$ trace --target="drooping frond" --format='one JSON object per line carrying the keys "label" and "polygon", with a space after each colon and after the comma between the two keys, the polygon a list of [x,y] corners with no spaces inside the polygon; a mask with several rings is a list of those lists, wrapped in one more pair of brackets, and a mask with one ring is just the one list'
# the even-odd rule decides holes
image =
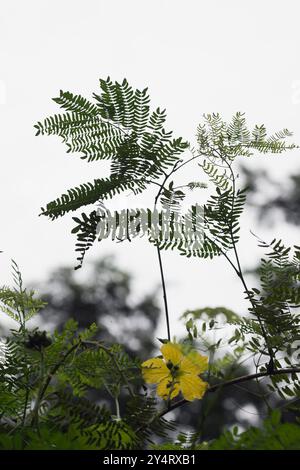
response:
{"label": "drooping frond", "polygon": [[180,213],[180,203],[185,194],[181,191],[174,191],[172,183],[168,190],[164,190],[162,197],[162,211],[137,209],[115,211],[112,215],[109,211],[93,212],[88,216],[82,213],[82,218],[73,218],[77,224],[73,231],[77,236],[76,250],[82,253],[78,259],[81,264],[85,253],[98,237],[99,241],[108,238],[119,241],[131,240],[138,236],[146,236],[150,242],[155,244],[159,249],[170,250],[177,249],[181,255],[189,257],[193,256],[206,258],[218,256],[223,252],[230,250],[239,239],[239,219],[242,213],[246,197],[246,190],[238,190],[235,194],[232,189],[222,191],[217,187],[216,195],[212,195],[204,207],[204,214],[200,206],[193,206],[184,214]]}
{"label": "drooping frond", "polygon": [[82,213],[82,220],[77,217],[73,218],[73,219],[78,225],[73,228],[72,233],[77,233],[77,241],[75,251],[80,253],[76,260],[80,263],[74,268],[77,269],[81,267],[86,253],[93,245],[97,237],[97,228],[101,218],[96,211],[92,211],[88,216],[84,213]]}
{"label": "drooping frond", "polygon": [[60,89],[60,96],[56,98],[53,98],[53,102],[54,101],[61,106],[60,107],[69,111],[74,112],[78,114],[85,114],[89,116],[97,116],[98,112],[97,106],[91,103],[85,98],[80,95],[74,95],[69,92],[64,92]]}
{"label": "drooping frond", "polygon": [[199,206],[191,206],[186,213],[182,214],[167,207],[161,210],[139,209],[125,209],[118,211],[111,212],[107,210],[94,211],[88,215],[83,213],[81,218],[75,217],[72,219],[77,223],[72,232],[77,234],[76,251],[80,252],[79,258],[77,258],[81,265],[86,252],[92,245],[97,238],[99,242],[107,238],[113,241],[131,241],[135,238],[145,236],[149,242],[155,244],[159,249],[170,250],[178,250],[180,254],[189,257],[193,256],[206,258],[220,255],[221,251],[215,240],[214,241],[203,216],[203,209]]}
{"label": "drooping frond", "polygon": [[138,181],[138,180],[133,181],[129,179],[127,180],[115,177],[112,178],[98,179],[91,183],[82,184],[78,187],[73,188],[69,190],[59,198],[47,204],[46,209],[42,208],[42,214],[48,216],[53,220],[58,217],[64,215],[66,212],[78,210],[77,209],[86,205],[92,204],[100,200],[111,198],[116,195],[127,189],[133,190],[137,192],[141,192],[145,188],[145,184],[143,180]]}
{"label": "drooping frond", "polygon": [[217,244],[219,246],[225,251],[229,250],[239,241],[239,232],[240,228],[239,221],[241,214],[242,214],[246,199],[246,190],[237,190],[236,194],[232,189],[221,191],[218,186],[216,189],[216,195],[212,195],[211,197],[205,205],[204,214],[207,229],[210,235]]}

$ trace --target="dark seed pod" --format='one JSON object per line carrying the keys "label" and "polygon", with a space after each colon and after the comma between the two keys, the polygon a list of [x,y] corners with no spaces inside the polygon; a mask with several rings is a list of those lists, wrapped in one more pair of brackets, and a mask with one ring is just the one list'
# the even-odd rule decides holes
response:
{"label": "dark seed pod", "polygon": [[47,337],[46,331],[35,331],[34,333],[28,334],[28,338],[26,342],[25,341],[25,346],[30,349],[34,349],[39,351],[43,348],[45,348],[51,345],[52,341],[48,336]]}

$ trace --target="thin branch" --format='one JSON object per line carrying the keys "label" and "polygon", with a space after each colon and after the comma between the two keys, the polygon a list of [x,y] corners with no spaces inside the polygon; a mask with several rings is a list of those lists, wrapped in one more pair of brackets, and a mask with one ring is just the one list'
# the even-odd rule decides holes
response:
{"label": "thin branch", "polygon": [[29,373],[27,367],[26,369],[26,390],[24,403],[23,410],[21,425],[22,427],[23,428],[25,424],[27,411],[28,404],[30,392],[29,379]]}
{"label": "thin branch", "polygon": [[178,166],[176,168],[174,171],[175,172],[177,171],[184,166],[194,160],[200,157],[201,156],[205,155],[201,153],[198,154],[194,156],[182,163]]}
{"label": "thin branch", "polygon": [[[168,341],[169,340],[170,342],[171,338],[170,329],[169,314],[166,287],[164,273],[160,249],[157,242],[155,243],[156,247],[158,256],[161,281],[163,292],[164,307],[166,320]],[[164,186],[167,180],[175,170],[177,162],[176,162],[171,171],[169,174],[166,174],[164,179],[160,186],[155,198],[154,205],[154,210],[155,210],[158,200],[164,188]]]}
{"label": "thin branch", "polygon": [[[162,260],[161,256],[160,249],[157,243],[156,244],[157,252],[158,256],[162,287],[163,291],[163,295],[165,315],[166,318],[167,332],[168,339],[170,342],[171,338],[170,327],[169,314],[166,288],[165,279]],[[201,156],[201,154],[194,156],[184,162],[182,160],[178,160],[173,166],[170,172],[165,175],[164,179],[161,184],[152,181],[152,183],[158,185],[159,189],[155,197],[154,204],[154,209],[155,209],[159,199],[167,181],[171,176],[171,175],[190,162]]]}
{"label": "thin branch", "polygon": [[[275,356],[272,347],[269,346],[269,344],[266,329],[265,331],[264,325],[259,315],[256,310],[256,306],[251,296],[245,280],[243,274],[237,249],[233,234],[232,227],[232,221],[229,226],[231,241],[232,241],[233,249],[237,265],[237,268],[234,265],[224,252],[222,253],[226,258],[229,262],[242,282],[244,289],[248,299],[252,306],[253,311],[257,318],[260,326],[263,338],[264,338],[270,359],[268,367],[269,367],[270,371],[274,371],[275,360]],[[221,153],[215,149],[211,149],[218,154],[216,158],[219,157],[227,166],[229,170],[231,175],[233,196],[232,199],[232,212],[233,214],[235,199],[235,188],[236,190],[235,181],[235,175],[232,169],[231,165]]]}
{"label": "thin branch", "polygon": [[[214,392],[222,388],[228,387],[230,386],[239,384],[263,377],[268,377],[278,375],[290,374],[295,373],[300,373],[300,367],[292,367],[288,368],[284,368],[275,370],[271,372],[267,371],[247,375],[243,376],[213,385],[208,388],[207,392]],[[164,416],[168,413],[190,402],[184,399],[183,399],[169,406],[169,408],[162,411],[157,417],[160,418]]]}
{"label": "thin branch", "polygon": [[56,363],[52,368],[47,376],[46,380],[45,380],[44,384],[42,384],[40,389],[38,393],[38,395],[33,411],[33,415],[31,423],[31,425],[38,424],[38,413],[40,404],[52,379],[55,374],[59,368],[63,365],[65,361],[73,351],[77,349],[80,345],[81,344],[81,340],[78,341],[78,342],[71,347],[61,359],[61,360]]}
{"label": "thin branch", "polygon": [[[273,350],[269,345],[267,334],[262,321],[259,315],[256,310],[256,306],[251,296],[245,280],[243,274],[236,245],[233,234],[232,229],[232,222],[230,225],[230,233],[234,252],[236,260],[240,279],[242,283],[248,298],[252,306],[253,310],[257,317],[259,322],[260,326],[268,351],[270,357],[270,361],[268,367],[272,370],[274,369],[275,357]],[[235,176],[231,166],[224,158],[225,164],[226,162],[231,173],[233,189],[232,206],[232,213],[234,209],[235,195]]]}
{"label": "thin branch", "polygon": [[212,243],[213,243],[220,252],[226,259],[230,264],[234,270],[236,274],[240,277],[240,274],[238,270],[227,254],[216,242],[206,235],[206,238]]}
{"label": "thin branch", "polygon": [[166,320],[167,328],[167,332],[168,340],[171,341],[170,325],[169,318],[168,304],[167,299],[167,295],[165,281],[163,268],[160,250],[158,246],[156,245],[158,255],[159,263],[161,278],[163,293]]}

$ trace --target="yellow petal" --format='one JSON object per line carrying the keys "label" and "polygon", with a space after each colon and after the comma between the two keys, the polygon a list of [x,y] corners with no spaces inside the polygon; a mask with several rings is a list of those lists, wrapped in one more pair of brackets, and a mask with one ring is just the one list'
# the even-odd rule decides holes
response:
{"label": "yellow petal", "polygon": [[157,387],[157,394],[165,400],[170,399],[172,399],[178,395],[180,391],[180,387],[178,382],[172,383],[172,377],[170,374],[170,376],[160,381]]}
{"label": "yellow petal", "polygon": [[180,366],[180,370],[183,372],[195,375],[198,375],[206,370],[207,370],[208,364],[208,359],[206,356],[202,356],[198,353],[195,351],[196,352],[189,353],[188,356],[185,356],[182,361]]}
{"label": "yellow petal", "polygon": [[208,357],[202,355],[196,351],[193,351],[187,355],[188,359],[196,366],[198,370],[197,372],[198,374],[202,373],[208,369]]}
{"label": "yellow petal", "polygon": [[170,372],[165,363],[162,359],[158,358],[152,358],[142,363],[141,368],[142,366],[142,373],[144,380],[148,383],[156,383],[160,382],[163,378],[170,376]]}
{"label": "yellow petal", "polygon": [[179,344],[168,342],[170,343],[163,344],[162,348],[161,346],[161,351],[166,361],[166,362],[171,361],[173,365],[179,365],[183,358],[184,357]]}
{"label": "yellow petal", "polygon": [[181,372],[185,374],[189,374],[197,376],[198,374],[198,368],[188,357],[184,357],[181,363],[180,370]]}
{"label": "yellow petal", "polygon": [[183,374],[180,378],[180,387],[183,395],[186,400],[191,401],[202,398],[207,388],[208,384],[201,379],[201,378],[196,375],[188,374]]}

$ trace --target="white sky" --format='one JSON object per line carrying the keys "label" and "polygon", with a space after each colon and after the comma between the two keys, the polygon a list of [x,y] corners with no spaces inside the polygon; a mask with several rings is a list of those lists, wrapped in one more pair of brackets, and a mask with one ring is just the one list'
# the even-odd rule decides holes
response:
{"label": "white sky", "polygon": [[[135,88],[149,87],[153,107],[167,107],[169,129],[193,142],[195,131],[203,113],[220,111],[228,120],[235,111],[245,111],[251,124],[264,122],[271,132],[286,127],[295,132],[295,141],[300,143],[300,31],[299,27],[300,3],[296,0],[245,0],[207,1],[145,0],[48,0],[0,0],[0,153],[1,163],[0,184],[1,218],[0,247],[5,253],[1,255],[0,283],[8,283],[10,279],[10,257],[14,258],[20,265],[25,281],[45,279],[50,270],[64,263],[72,265],[75,261],[74,247],[75,239],[70,233],[73,223],[70,215],[54,223],[38,216],[40,207],[73,186],[107,174],[107,165],[101,162],[88,164],[76,155],[66,155],[64,146],[57,137],[34,137],[34,122],[60,110],[50,97],[58,96],[60,89],[82,94],[87,97],[98,91],[98,78],[127,79]],[[186,259],[173,252],[163,254],[168,285],[171,316],[174,322],[184,310],[197,307],[223,305],[243,312],[243,295],[238,282],[223,260],[207,261]],[[129,244],[97,243],[87,256],[87,261],[108,253],[115,253],[120,266],[131,271],[135,277],[135,297],[159,284],[159,275],[155,249],[143,240]],[[289,172],[299,170],[299,152],[295,151],[288,156],[260,157],[249,162],[252,168],[264,166],[280,179]],[[256,229],[260,236],[273,237],[275,228],[270,233],[264,228],[256,228],[249,210],[244,217],[243,240],[241,244],[241,259],[248,266],[260,255],[249,229]],[[280,221],[276,227],[278,235],[288,242],[297,243],[296,232]],[[194,166],[186,176],[193,181],[196,175]],[[178,323],[172,330],[178,331]]]}

